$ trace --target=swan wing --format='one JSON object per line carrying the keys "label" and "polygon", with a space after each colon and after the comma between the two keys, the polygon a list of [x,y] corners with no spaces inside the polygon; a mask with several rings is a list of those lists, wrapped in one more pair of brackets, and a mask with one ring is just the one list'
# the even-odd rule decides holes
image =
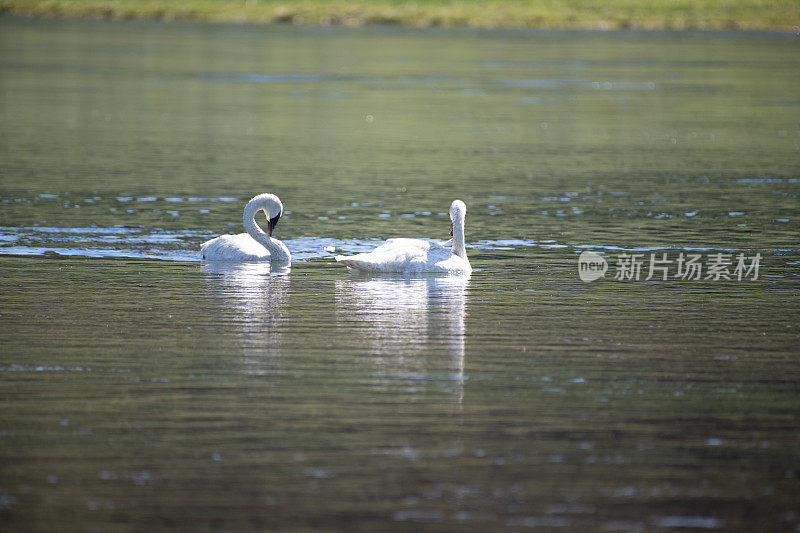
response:
{"label": "swan wing", "polygon": [[201,246],[201,251],[203,259],[210,261],[252,261],[270,259],[270,252],[263,246],[246,233],[242,233],[235,235],[223,235],[205,242]]}
{"label": "swan wing", "polygon": [[402,273],[421,272],[449,272],[466,270],[457,261],[463,261],[459,256],[454,256],[450,250],[437,243],[420,239],[414,239],[398,238],[389,240],[371,252],[358,254],[353,256],[336,256],[335,259],[353,270],[373,272],[398,272]]}
{"label": "swan wing", "polygon": [[400,238],[392,238],[375,248],[372,253],[379,252],[384,253],[382,252],[405,254],[417,254],[419,255],[427,253],[432,243],[422,239]]}
{"label": "swan wing", "polygon": [[444,243],[434,242],[430,242],[430,249],[427,256],[427,260],[428,266],[425,271],[455,273],[465,273],[473,271],[469,261],[453,253],[451,247],[451,240]]}

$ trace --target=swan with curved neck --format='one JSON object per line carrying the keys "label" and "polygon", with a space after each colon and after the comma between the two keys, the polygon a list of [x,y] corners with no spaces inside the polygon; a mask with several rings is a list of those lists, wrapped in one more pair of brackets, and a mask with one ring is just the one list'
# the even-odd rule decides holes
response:
{"label": "swan with curved neck", "polygon": [[450,234],[453,238],[451,250],[438,243],[420,239],[397,238],[389,240],[371,252],[358,254],[353,256],[336,256],[335,260],[346,265],[350,270],[373,272],[390,272],[403,273],[426,272],[469,273],[472,269],[466,254],[465,243],[465,225],[466,205],[460,200],[453,200],[449,212],[451,220]]}
{"label": "swan with curved neck", "polygon": [[[225,235],[209,240],[201,245],[202,258],[209,261],[229,261],[233,262],[254,261],[280,261],[287,262],[291,261],[291,254],[284,243],[271,236],[283,212],[283,206],[277,195],[265,193],[253,197],[246,205],[244,209],[243,218],[245,233],[234,235]],[[267,215],[267,233],[259,227],[255,220],[256,216],[261,210]]]}

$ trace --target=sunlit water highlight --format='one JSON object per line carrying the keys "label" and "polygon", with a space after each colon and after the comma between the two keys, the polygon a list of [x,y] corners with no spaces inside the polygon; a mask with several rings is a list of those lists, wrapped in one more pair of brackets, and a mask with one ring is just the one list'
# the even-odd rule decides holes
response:
{"label": "sunlit water highlight", "polygon": [[[154,259],[174,261],[202,261],[202,256],[197,248],[197,243],[215,237],[211,231],[172,231],[122,227],[102,228],[0,227],[0,255],[42,256],[53,255],[105,258]],[[521,239],[497,239],[467,243],[467,250],[514,250],[522,248],[564,249],[576,254],[588,249],[602,254],[635,253],[653,253],[659,251],[673,251],[735,254],[760,252],[775,255],[779,265],[791,266],[798,263],[795,259],[800,253],[800,248],[731,248],[686,246],[682,247],[659,246],[627,247],[598,244]],[[377,239],[344,239],[304,236],[284,240],[292,253],[293,261],[300,263],[315,259],[330,260],[334,254],[352,254],[370,251],[383,242]],[[800,276],[800,272],[789,272],[793,276]],[[784,274],[772,274],[780,278]],[[729,216],[739,216],[735,213]]]}

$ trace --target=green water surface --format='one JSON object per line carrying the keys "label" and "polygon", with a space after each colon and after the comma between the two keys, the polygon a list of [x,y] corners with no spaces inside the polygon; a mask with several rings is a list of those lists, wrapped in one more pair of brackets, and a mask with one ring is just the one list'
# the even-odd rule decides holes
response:
{"label": "green water surface", "polygon": [[[586,531],[794,531],[800,523],[799,195],[800,191],[800,40],[779,34],[543,32],[298,28],[146,22],[1,20],[0,27],[0,521],[9,531],[322,531],[563,530]],[[350,275],[324,247],[352,253],[389,237],[448,238],[447,208],[454,197],[467,202],[467,251],[475,271],[467,278]],[[287,209],[276,232],[297,259],[290,269],[202,264],[198,244],[221,233],[240,231],[243,202],[261,191],[277,193]],[[579,278],[578,255],[600,251],[610,266],[604,278],[588,283]],[[621,254],[641,256],[640,279],[615,280]],[[678,256],[700,255],[701,279],[678,276]],[[718,254],[730,262],[727,279],[706,275]],[[760,267],[739,279],[733,272],[738,255]],[[669,262],[666,281],[649,266],[664,253]]]}

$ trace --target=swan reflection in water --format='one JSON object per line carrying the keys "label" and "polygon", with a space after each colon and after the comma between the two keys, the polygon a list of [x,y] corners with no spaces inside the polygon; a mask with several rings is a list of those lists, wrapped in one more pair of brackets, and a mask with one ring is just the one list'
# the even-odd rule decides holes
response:
{"label": "swan reflection in water", "polygon": [[204,262],[201,267],[210,297],[223,306],[221,317],[226,327],[221,338],[230,338],[231,332],[241,339],[244,373],[252,375],[262,375],[273,373],[278,367],[284,314],[287,307],[290,265],[274,262],[262,261],[237,263],[223,262]]}
{"label": "swan reflection in water", "polygon": [[376,377],[381,384],[401,383],[413,390],[417,388],[411,382],[420,380],[434,382],[446,390],[454,393],[459,405],[463,399],[466,297],[470,274],[452,275],[423,274],[412,277],[400,275],[369,275],[357,274],[347,279],[337,281],[335,287],[338,321],[352,331],[350,337],[363,339],[375,366]]}

